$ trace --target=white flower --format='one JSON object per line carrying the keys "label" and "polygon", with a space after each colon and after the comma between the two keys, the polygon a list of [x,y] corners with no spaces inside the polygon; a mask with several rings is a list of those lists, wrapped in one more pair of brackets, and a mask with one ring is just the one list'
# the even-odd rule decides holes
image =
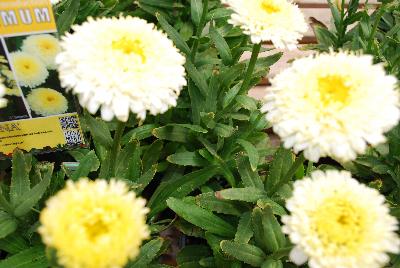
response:
{"label": "white flower", "polygon": [[51,4],[54,5],[58,4],[61,0],[51,0]]}
{"label": "white flower", "polygon": [[23,42],[21,49],[25,52],[32,54],[38,57],[45,63],[47,68],[52,69],[56,68],[55,62],[55,58],[57,54],[62,50],[59,44],[59,40],[53,36],[49,34],[41,34],[39,35],[32,35],[26,38]]}
{"label": "white flower", "polygon": [[48,77],[49,73],[46,68],[45,64],[37,56],[24,52],[19,51],[10,53],[10,60],[12,64],[18,81],[20,86],[28,87],[33,88],[40,85],[44,83]]}
{"label": "white flower", "polygon": [[351,173],[344,171],[330,170],[325,172],[316,171],[311,174],[311,178],[305,178],[294,183],[293,196],[287,200],[286,205],[291,215],[282,217],[284,224],[283,231],[288,234],[292,243],[296,245],[290,256],[291,260],[300,266],[308,259],[309,268],[376,268],[383,267],[390,259],[386,253],[400,253],[400,241],[396,233],[398,228],[396,219],[389,214],[389,210],[385,203],[385,198],[376,190],[368,187],[351,178]]}
{"label": "white flower", "polygon": [[272,41],[275,47],[280,48],[285,48],[294,49],[297,45],[299,40],[307,30],[308,26],[302,13],[296,5],[290,1],[284,0],[221,0],[223,3],[228,5],[234,12],[228,22],[235,26],[239,26],[244,32],[246,34],[250,36],[253,43],[259,43],[263,41]]}
{"label": "white flower", "polygon": [[138,118],[145,120],[147,110],[153,115],[164,113],[171,107],[175,106],[182,87],[186,85],[184,64],[185,59],[165,34],[157,30],[154,25],[138,18],[130,17],[91,19],[82,25],[73,27],[74,33],[68,34],[62,39],[61,44],[63,51],[58,55],[56,60],[62,85],[73,91],[79,98],[80,104],[92,113],[96,113],[100,106],[103,119],[109,121],[115,116],[121,121],[127,121],[130,111],[136,114]]}
{"label": "white flower", "polygon": [[267,119],[272,123],[274,131],[283,139],[286,148],[293,148],[296,153],[303,150],[307,159],[317,162],[320,157],[329,156],[342,161],[354,160],[357,155],[365,152],[367,144],[376,145],[385,141],[384,133],[396,125],[400,119],[399,102],[399,95],[396,89],[396,77],[386,75],[383,65],[373,65],[372,56],[350,54],[343,52],[322,54],[301,59],[294,61],[291,67],[275,77],[272,81],[272,86],[268,91],[262,111],[267,112]]}
{"label": "white flower", "polygon": [[1,98],[6,94],[6,87],[3,85],[2,80],[1,78],[0,80],[0,108],[4,108],[7,104],[7,100],[5,98]]}

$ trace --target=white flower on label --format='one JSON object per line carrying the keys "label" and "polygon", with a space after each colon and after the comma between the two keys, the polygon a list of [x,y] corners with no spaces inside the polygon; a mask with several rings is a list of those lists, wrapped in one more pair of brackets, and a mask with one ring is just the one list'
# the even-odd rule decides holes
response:
{"label": "white flower on label", "polygon": [[397,124],[400,118],[399,101],[399,94],[396,89],[397,78],[386,74],[382,65],[373,65],[372,57],[365,55],[357,55],[344,52],[334,53],[334,52],[307,57],[294,61],[291,67],[285,70],[271,81],[272,85],[267,92],[262,110],[267,113],[266,118],[273,126],[274,131],[282,138],[285,148],[293,148],[296,153],[302,151],[307,159],[316,162],[322,157],[328,156],[341,161],[354,160],[358,154],[364,153],[368,144],[374,146],[385,141],[384,134]]}
{"label": "white flower on label", "polygon": [[351,177],[351,173],[344,171],[330,170],[325,172],[317,171],[311,173],[311,177],[296,181],[294,185],[293,196],[286,201],[286,206],[290,214],[282,217],[284,225],[282,230],[288,235],[291,241],[295,246],[289,256],[290,260],[298,265],[304,264],[307,260],[310,268],[379,268],[384,266],[390,259],[387,253],[400,253],[400,239],[396,233],[398,226],[397,219],[389,214],[389,208],[385,203],[385,199],[378,191],[360,183]]}
{"label": "white flower on label", "polygon": [[135,113],[139,119],[144,120],[147,112],[153,115],[164,113],[171,107],[175,107],[181,90],[186,84],[184,63],[185,58],[163,32],[156,29],[154,24],[148,23],[143,19],[129,17],[90,19],[81,25],[73,26],[74,33],[65,35],[61,42],[62,51],[56,59],[58,66],[59,74],[62,85],[78,96],[81,105],[92,113],[96,113],[101,106],[101,117],[108,122],[115,116],[121,121],[127,121],[130,112]]}
{"label": "white flower on label", "polygon": [[228,22],[235,26],[240,27],[244,33],[250,36],[252,42],[257,44],[264,41],[270,41],[278,48],[286,48],[293,49],[298,45],[298,40],[302,38],[308,27],[303,14],[297,6],[290,1],[284,0],[220,0],[234,11]]}
{"label": "white flower on label", "polygon": [[55,60],[56,55],[61,51],[58,39],[53,36],[49,34],[42,34],[38,35],[32,35],[26,38],[23,42],[21,49],[25,52],[32,54],[40,58],[45,64],[47,68],[52,69],[56,69]]}
{"label": "white flower on label", "polygon": [[49,73],[45,65],[42,60],[40,60],[37,56],[20,51],[10,53],[10,61],[12,64],[17,78],[20,86],[33,88],[42,84],[45,82],[49,75]]}
{"label": "white flower on label", "polygon": [[6,93],[6,88],[3,84],[3,82],[1,78],[0,80],[0,108],[4,108],[7,104],[7,100],[4,98],[3,97]]}

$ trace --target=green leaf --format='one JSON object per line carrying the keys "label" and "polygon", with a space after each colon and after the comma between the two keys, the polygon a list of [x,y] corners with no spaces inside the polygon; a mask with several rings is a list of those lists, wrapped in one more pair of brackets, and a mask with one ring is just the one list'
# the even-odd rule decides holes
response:
{"label": "green leaf", "polygon": [[164,126],[153,130],[153,135],[160,139],[174,141],[184,143],[188,143],[192,142],[196,133],[207,133],[207,130],[204,129],[198,126],[185,124],[170,124],[165,126]]}
{"label": "green leaf", "polygon": [[29,175],[31,168],[32,155],[28,154],[24,155],[24,153],[20,150],[16,149],[13,153],[12,166],[12,175],[10,189],[10,200],[13,205],[17,204],[25,193],[30,190],[30,184]]}
{"label": "green leaf", "polygon": [[257,109],[257,101],[253,98],[248,96],[242,95],[240,95],[236,97],[236,101],[239,105],[245,109],[252,111]]}
{"label": "green leaf", "polygon": [[263,198],[267,197],[267,193],[264,190],[252,187],[248,187],[244,188],[237,188],[225,189],[217,192],[216,195],[218,198],[232,200],[236,200],[248,202],[255,202],[260,199]]}
{"label": "green leaf", "polygon": [[271,252],[272,253],[285,246],[286,242],[285,236],[282,232],[281,227],[279,223],[273,214],[271,207],[264,208],[266,209],[255,208],[252,213],[252,217],[253,229],[256,243],[267,252]]}
{"label": "green leaf", "polygon": [[5,237],[12,233],[17,229],[18,223],[15,218],[14,218],[7,213],[2,211],[0,211],[0,239]]}
{"label": "green leaf", "polygon": [[232,13],[232,11],[228,9],[223,7],[224,8],[220,8],[214,9],[208,12],[207,17],[206,17],[208,21],[211,20],[216,20],[218,19],[230,17]]}
{"label": "green leaf", "polygon": [[100,143],[102,145],[109,149],[112,147],[113,140],[107,125],[104,121],[98,118],[94,118],[86,112],[84,115],[84,118],[93,139]]}
{"label": "green leaf", "polygon": [[223,99],[223,107],[224,109],[230,105],[237,95],[241,87],[242,83],[238,83],[240,84],[237,84],[233,87],[229,89],[229,90],[226,94]]}
{"label": "green leaf", "polygon": [[258,206],[263,209],[269,207],[271,207],[273,214],[277,215],[282,216],[287,214],[286,210],[280,205],[272,200],[268,198],[263,198],[257,201],[257,206]]}
{"label": "green leaf", "polygon": [[130,141],[135,140],[140,140],[138,141],[151,137],[152,135],[152,131],[159,125],[153,124],[148,124],[138,127],[136,127],[128,132],[124,135],[121,141],[121,144],[124,145],[128,144]]}
{"label": "green leaf", "polygon": [[266,258],[266,256],[263,251],[259,248],[255,246],[249,244],[239,243],[225,240],[223,241],[222,241],[220,245],[223,252],[236,259],[244,262],[253,266],[260,267]]}
{"label": "green leaf", "polygon": [[143,167],[143,171],[146,171],[152,167],[157,162],[159,158],[161,153],[164,146],[163,141],[159,140],[157,140],[151,144],[148,148],[144,154],[142,159]]}
{"label": "green leaf", "polygon": [[218,169],[214,166],[208,166],[208,167],[192,172],[180,177],[171,179],[167,181],[163,181],[158,187],[154,193],[149,201],[148,206],[151,210],[149,214],[149,217],[153,216],[161,211],[167,207],[165,202],[169,197],[173,197],[182,198],[191,192],[204,184],[216,174]]}
{"label": "green leaf", "polygon": [[245,212],[247,213],[242,214],[239,221],[234,241],[238,243],[242,243],[247,244],[253,236],[253,232],[252,225],[251,216],[250,212]]}
{"label": "green leaf", "polygon": [[93,150],[88,153],[79,161],[79,165],[76,171],[74,171],[70,178],[75,181],[79,179],[79,178],[86,177],[88,176],[90,172],[98,170],[100,166],[100,162],[96,155],[96,154]]}
{"label": "green leaf", "polygon": [[66,2],[64,11],[61,14],[57,19],[57,26],[59,34],[61,35],[68,31],[74,23],[75,20],[78,14],[80,5],[80,1],[70,0]]}
{"label": "green leaf", "polygon": [[240,206],[234,202],[227,200],[223,200],[216,198],[215,194],[214,192],[211,192],[207,193],[201,194],[195,197],[195,201],[197,205],[201,207],[210,211],[214,211],[218,213],[238,216],[242,215],[243,211],[245,211],[245,207],[241,206]]}
{"label": "green leaf", "polygon": [[274,157],[274,159],[270,168],[266,182],[266,189],[269,194],[272,194],[275,189],[276,191],[275,187],[279,184],[281,180],[286,179],[284,178],[283,178],[289,170],[293,163],[294,163],[293,158],[291,151],[283,148],[279,148]]}
{"label": "green leaf", "polygon": [[14,214],[16,217],[20,217],[24,215],[30,211],[32,207],[34,207],[44,194],[50,183],[51,178],[53,173],[54,165],[55,164],[51,163],[47,164],[48,168],[47,170],[43,175],[43,176],[42,180],[31,189],[22,196],[21,199],[20,203],[15,206]]}
{"label": "green leaf", "polygon": [[178,165],[187,166],[203,166],[207,165],[207,161],[197,152],[183,152],[179,153],[176,153],[171,155],[167,157],[167,161],[174,164]]}
{"label": "green leaf", "polygon": [[142,165],[140,157],[141,151],[140,144],[138,140],[132,140],[125,146],[118,156],[118,161],[116,165],[116,173],[118,178],[123,178],[132,182],[136,182],[140,176],[142,168]]}
{"label": "green leaf", "polygon": [[253,171],[251,167],[250,168],[250,163],[248,157],[242,156],[237,159],[237,167],[242,180],[245,187],[254,187],[260,189],[264,189],[264,185],[257,171]]}
{"label": "green leaf", "polygon": [[203,5],[202,0],[191,0],[191,16],[193,23],[197,26],[199,26],[203,10]]}
{"label": "green leaf", "polygon": [[195,225],[200,227],[205,230],[218,235],[230,237],[235,235],[235,230],[233,226],[212,213],[193,204],[187,203],[181,200],[174,198],[170,198],[166,201],[169,208],[170,208],[181,217],[187,221]]}
{"label": "green leaf", "polygon": [[0,261],[0,268],[40,268],[49,267],[49,265],[45,253],[44,249],[41,245],[36,247],[33,247],[23,251],[19,252],[19,253]]}
{"label": "green leaf", "polygon": [[229,65],[233,60],[232,54],[229,46],[225,40],[220,34],[214,27],[210,27],[210,36],[214,43],[221,57],[223,62],[225,65]]}
{"label": "green leaf", "polygon": [[160,13],[157,13],[156,16],[161,26],[166,32],[168,36],[172,39],[178,49],[184,53],[184,54],[189,55],[190,53],[190,49],[186,42],[184,41],[180,35],[165,19]]}
{"label": "green leaf", "polygon": [[235,131],[235,128],[229,125],[218,123],[215,126],[214,130],[217,135],[224,138],[227,138],[233,135]]}
{"label": "green leaf", "polygon": [[25,239],[23,238],[21,234],[14,233],[14,234],[8,236],[2,239],[0,239],[0,249],[9,253],[14,254],[29,248],[29,246]]}
{"label": "green leaf", "polygon": [[157,238],[148,242],[142,246],[141,246],[139,255],[134,262],[131,263],[126,266],[126,268],[141,268],[148,267],[148,266],[158,255],[162,248],[165,241],[161,238]]}
{"label": "green leaf", "polygon": [[185,66],[188,74],[193,81],[196,86],[200,91],[202,95],[203,96],[207,96],[208,91],[208,85],[206,80],[203,74],[198,71],[197,69],[189,59],[187,59],[186,62]]}
{"label": "green leaf", "polygon": [[258,166],[259,159],[259,155],[257,150],[254,145],[247,141],[242,139],[238,139],[237,142],[240,146],[241,145],[246,152],[249,158],[250,165],[253,171],[256,171]]}
{"label": "green leaf", "polygon": [[153,179],[157,171],[157,164],[155,164],[150,168],[139,178],[137,182],[140,186],[134,191],[138,194],[139,194],[146,188]]}
{"label": "green leaf", "polygon": [[261,266],[261,268],[283,268],[283,264],[282,261],[278,260],[271,259],[267,259]]}
{"label": "green leaf", "polygon": [[178,253],[177,258],[177,262],[180,268],[197,268],[201,265],[199,265],[200,260],[211,255],[211,251],[210,250],[207,246],[203,245],[189,245],[187,246],[186,246]]}

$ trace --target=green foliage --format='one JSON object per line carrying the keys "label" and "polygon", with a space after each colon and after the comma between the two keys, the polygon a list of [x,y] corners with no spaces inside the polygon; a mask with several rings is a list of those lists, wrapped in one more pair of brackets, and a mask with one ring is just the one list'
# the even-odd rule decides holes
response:
{"label": "green foliage", "polygon": [[[76,149],[63,156],[64,164],[41,162],[31,155],[16,151],[13,156],[12,169],[0,183],[0,249],[5,257],[0,263],[0,267],[48,267],[54,264],[51,252],[45,250],[36,231],[38,226],[38,214],[43,207],[44,201],[64,186],[64,179],[77,180],[83,177],[124,180],[133,191],[147,199],[150,210],[148,221],[152,237],[143,245],[139,256],[128,264],[126,268],[153,267],[170,267],[159,263],[161,256],[177,246],[164,234],[177,229],[181,236],[171,238],[180,241],[196,241],[181,247],[176,259],[179,267],[253,267],[273,268],[296,267],[287,260],[292,246],[281,230],[281,217],[286,214],[285,201],[291,194],[293,182],[308,174],[314,168],[312,163],[306,163],[302,154],[297,156],[287,149],[273,147],[265,130],[270,127],[260,109],[261,103],[247,96],[248,90],[259,82],[283,54],[277,53],[267,57],[259,57],[259,52],[264,50],[258,45],[253,46],[241,30],[227,23],[231,11],[222,6],[219,0],[64,0],[55,7],[60,34],[71,31],[71,25],[83,23],[89,17],[137,16],[156,24],[158,28],[164,31],[186,58],[187,87],[182,91],[176,107],[159,116],[148,116],[144,122],[138,122],[134,114],[126,124],[115,121],[107,123],[86,112],[81,116],[82,125],[89,138],[89,148]],[[376,62],[384,62],[388,71],[400,78],[400,23],[398,2],[384,3],[369,16],[369,6],[359,10],[359,0],[351,0],[348,7],[342,9],[330,2],[335,28],[330,30],[318,23],[313,24],[318,41],[312,48],[321,51],[345,49],[360,50],[373,55]],[[388,144],[370,151],[356,161],[341,165],[386,195],[391,205],[392,213],[400,219],[400,127],[388,133]],[[252,51],[250,60],[240,60],[244,51]],[[392,263],[395,267],[400,264],[400,258],[394,257]]]}

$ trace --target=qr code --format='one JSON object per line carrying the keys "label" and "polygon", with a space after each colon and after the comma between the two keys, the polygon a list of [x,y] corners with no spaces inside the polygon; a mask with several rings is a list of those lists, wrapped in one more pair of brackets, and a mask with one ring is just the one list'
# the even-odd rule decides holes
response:
{"label": "qr code", "polygon": [[74,116],[60,117],[59,119],[61,126],[63,130],[75,129],[79,129],[79,123],[78,118],[76,115],[72,115]]}
{"label": "qr code", "polygon": [[79,129],[71,130],[73,129],[66,131],[64,131],[65,141],[66,139],[66,144],[70,146],[73,145],[78,145],[84,143],[84,141],[82,137],[81,131]]}

